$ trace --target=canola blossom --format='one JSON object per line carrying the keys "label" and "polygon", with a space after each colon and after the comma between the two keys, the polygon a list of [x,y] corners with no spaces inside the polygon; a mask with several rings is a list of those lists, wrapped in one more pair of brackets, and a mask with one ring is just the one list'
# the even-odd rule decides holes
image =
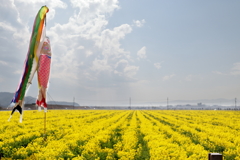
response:
{"label": "canola blossom", "polygon": [[6,121],[10,111],[1,111],[0,122],[0,155],[1,159],[37,159],[41,160],[50,159],[96,160],[136,160],[140,159],[161,160],[206,160],[209,153],[217,152],[223,154],[224,160],[240,160],[240,138],[239,134],[240,128],[240,112],[236,111],[209,111],[155,110],[51,110],[47,113],[46,134],[44,136],[44,126],[43,113],[36,111],[25,111],[24,123],[19,123],[17,116],[13,116],[11,122]]}

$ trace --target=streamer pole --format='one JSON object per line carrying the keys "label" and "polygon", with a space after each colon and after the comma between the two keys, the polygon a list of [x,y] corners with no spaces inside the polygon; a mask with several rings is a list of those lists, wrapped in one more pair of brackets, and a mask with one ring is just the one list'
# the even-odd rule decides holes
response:
{"label": "streamer pole", "polygon": [[46,141],[46,112],[44,112],[44,141]]}

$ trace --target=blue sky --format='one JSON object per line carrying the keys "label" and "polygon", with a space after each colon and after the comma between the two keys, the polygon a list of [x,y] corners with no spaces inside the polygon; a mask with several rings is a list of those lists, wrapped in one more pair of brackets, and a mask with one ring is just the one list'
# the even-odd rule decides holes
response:
{"label": "blue sky", "polygon": [[[34,18],[42,5],[47,5],[50,10],[47,16],[47,34],[50,38],[53,53],[52,60],[51,77],[48,92],[51,97],[47,100],[64,101],[72,101],[73,97],[81,105],[97,105],[128,104],[130,96],[133,104],[155,104],[165,102],[167,97],[171,100],[187,100],[224,98],[231,99],[240,97],[240,18],[239,1],[194,1],[186,0],[180,1],[128,0],[91,0],[87,1],[75,0],[66,1],[56,0],[27,1],[21,0],[5,0],[0,6],[0,92],[15,92],[20,78],[29,43]],[[36,97],[38,92],[36,74],[32,85],[26,95]]]}

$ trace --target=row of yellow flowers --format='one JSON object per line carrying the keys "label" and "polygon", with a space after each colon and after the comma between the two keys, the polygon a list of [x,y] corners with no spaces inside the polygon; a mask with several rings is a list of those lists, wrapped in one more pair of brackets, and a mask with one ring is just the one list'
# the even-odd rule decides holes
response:
{"label": "row of yellow flowers", "polygon": [[181,160],[190,159],[206,159],[208,153],[202,146],[193,144],[189,137],[183,135],[175,131],[170,126],[169,127],[168,122],[159,121],[161,120],[156,117],[152,117],[152,113],[143,112],[145,113],[143,114],[139,114],[140,119],[141,123],[141,132],[145,135],[144,139],[149,143],[147,143],[150,150],[150,153],[151,159],[155,160],[160,159],[177,159]]}
{"label": "row of yellow flowers", "polygon": [[47,121],[47,141],[44,140],[43,131],[43,114],[35,111],[31,111],[29,112],[25,112],[25,116],[24,123],[20,124],[18,123],[16,118],[14,117],[10,123],[6,121],[8,114],[3,112],[1,120],[2,124],[1,128],[2,132],[0,134],[0,152],[4,157],[21,158],[26,158],[30,156],[35,157],[39,159],[51,159],[69,157],[76,157],[76,155],[80,155],[87,145],[86,145],[91,139],[97,135],[99,135],[99,131],[104,130],[120,119],[126,113],[117,111],[110,112],[106,111],[49,111]]}
{"label": "row of yellow flowers", "polygon": [[[180,133],[186,135],[191,138],[191,139],[195,144],[199,144],[203,146],[207,150],[210,152],[219,152],[224,154],[225,159],[240,159],[239,145],[240,147],[239,134],[240,125],[238,124],[234,125],[233,122],[239,122],[240,115],[239,112],[233,111],[189,111],[189,116],[185,115],[187,112],[175,111],[169,111],[169,114],[160,116],[162,118],[164,117],[165,120],[171,124],[171,128]],[[159,113],[153,113],[158,116],[159,116]]]}
{"label": "row of yellow flowers", "polygon": [[239,112],[229,111],[177,111],[170,110],[160,111],[137,111],[93,110],[50,110],[47,114],[47,126],[46,135],[44,135],[44,113],[36,111],[25,111],[23,124],[18,122],[18,116],[14,116],[10,122],[7,121],[10,112],[0,112],[1,116],[0,121],[0,154],[3,158],[24,159],[79,159],[83,160],[94,159],[102,160],[105,159],[112,160],[116,159],[127,160],[139,159],[164,160],[208,159],[207,158],[209,152],[219,152],[223,154],[225,160],[240,159],[240,140],[239,136],[240,126],[240,116]]}

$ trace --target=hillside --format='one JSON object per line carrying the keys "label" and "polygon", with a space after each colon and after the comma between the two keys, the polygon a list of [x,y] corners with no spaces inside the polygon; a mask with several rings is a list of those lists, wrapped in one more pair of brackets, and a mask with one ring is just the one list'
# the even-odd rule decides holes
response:
{"label": "hillside", "polygon": [[[6,92],[0,92],[0,107],[7,108],[9,106],[12,99],[14,95],[14,93]],[[57,101],[49,101],[46,103],[50,104],[59,105],[73,105],[73,102]],[[31,104],[36,102],[36,98],[30,96],[26,96],[25,99],[25,104]],[[79,104],[78,103],[74,103],[74,106],[79,106]]]}

